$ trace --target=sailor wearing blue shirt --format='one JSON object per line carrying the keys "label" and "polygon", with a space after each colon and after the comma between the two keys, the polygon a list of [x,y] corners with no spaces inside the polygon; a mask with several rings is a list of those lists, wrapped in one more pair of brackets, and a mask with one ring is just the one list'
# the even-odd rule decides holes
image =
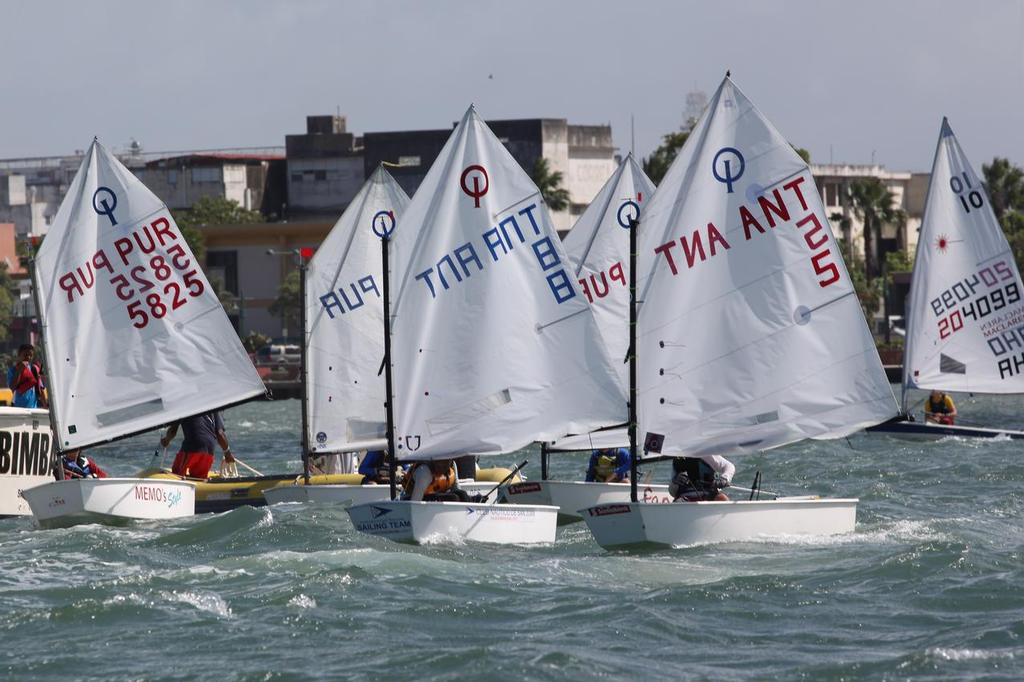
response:
{"label": "sailor wearing blue shirt", "polygon": [[586,476],[586,482],[619,482],[628,481],[632,462],[629,450],[625,448],[607,448],[593,451],[590,459]]}
{"label": "sailor wearing blue shirt", "polygon": [[[381,484],[387,484],[391,482],[389,476],[390,470],[386,450],[377,450],[367,452],[360,462],[358,473],[364,477],[362,483],[363,485],[380,483]],[[398,482],[402,480],[404,471],[408,465],[401,465],[398,470],[397,477]]]}

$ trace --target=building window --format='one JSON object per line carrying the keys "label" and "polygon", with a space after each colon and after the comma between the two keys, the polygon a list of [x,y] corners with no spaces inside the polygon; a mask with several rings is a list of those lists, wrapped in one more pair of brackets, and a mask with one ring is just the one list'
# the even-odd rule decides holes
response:
{"label": "building window", "polygon": [[318,170],[314,172],[314,180],[319,182],[322,181],[326,181],[327,175],[325,170]]}
{"label": "building window", "polygon": [[176,185],[178,180],[178,171],[174,169],[170,169],[172,170],[168,170],[167,177],[168,184],[172,185]]}
{"label": "building window", "polygon": [[215,183],[220,181],[221,177],[220,173],[221,169],[219,168],[214,167],[210,168],[192,168],[191,171],[193,183]]}
{"label": "building window", "polygon": [[833,207],[839,206],[839,185],[836,183],[826,183],[824,187],[825,191],[824,202],[826,206]]}
{"label": "building window", "polygon": [[205,271],[210,281],[219,280],[224,290],[238,296],[238,273],[237,264],[238,260],[237,251],[208,251],[206,257],[206,266]]}
{"label": "building window", "polygon": [[292,173],[291,176],[291,181],[294,182],[302,182],[303,180],[303,175],[300,171],[300,173]]}

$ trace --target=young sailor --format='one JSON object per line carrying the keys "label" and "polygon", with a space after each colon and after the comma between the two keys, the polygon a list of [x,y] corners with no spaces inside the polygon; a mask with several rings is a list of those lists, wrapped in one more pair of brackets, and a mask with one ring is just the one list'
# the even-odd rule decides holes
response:
{"label": "young sailor", "polygon": [[57,476],[58,480],[62,480],[80,478],[105,478],[108,476],[95,462],[90,460],[83,455],[81,449],[76,449],[62,454],[61,461],[61,470],[57,472]]}
{"label": "young sailor", "polygon": [[958,413],[955,405],[951,397],[947,394],[938,390],[932,390],[925,404],[925,414],[926,422],[947,425],[954,425],[956,417]]}
{"label": "young sailor", "polygon": [[690,457],[681,457],[673,459],[673,477],[670,483],[669,492],[673,497],[673,501],[693,502],[698,501],[728,501],[728,497],[721,492],[722,488],[728,487],[735,472],[735,466],[726,458],[716,455],[706,455],[698,458]]}
{"label": "young sailor", "polygon": [[589,461],[585,481],[590,482],[621,482],[628,481],[632,462],[630,451],[626,448],[607,448],[593,451]]}
{"label": "young sailor", "polygon": [[413,464],[405,478],[403,498],[413,501],[469,501],[469,497],[466,492],[458,488],[458,477],[454,459],[443,459],[426,462],[418,462]]}

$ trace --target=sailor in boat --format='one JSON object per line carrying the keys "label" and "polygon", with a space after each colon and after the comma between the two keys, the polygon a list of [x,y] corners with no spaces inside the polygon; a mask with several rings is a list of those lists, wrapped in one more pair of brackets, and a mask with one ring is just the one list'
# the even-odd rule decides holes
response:
{"label": "sailor in boat", "polygon": [[957,409],[951,397],[947,394],[938,390],[932,390],[925,404],[925,414],[926,422],[945,425],[954,425],[957,414]]}
{"label": "sailor in boat", "polygon": [[627,448],[606,448],[593,451],[589,461],[585,481],[590,482],[623,482],[628,481],[632,462],[630,453]]}
{"label": "sailor in boat", "polygon": [[220,445],[223,451],[223,463],[228,464],[235,461],[226,436],[224,424],[219,411],[212,411],[185,419],[171,425],[160,441],[161,447],[168,447],[173,440],[180,425],[184,434],[181,450],[177,453],[172,468],[172,473],[193,478],[206,479],[213,464],[215,443]]}
{"label": "sailor in boat", "polygon": [[735,467],[731,461],[718,455],[706,455],[698,458],[690,457],[681,457],[673,459],[673,476],[668,490],[675,502],[718,501],[728,501],[728,497],[722,492],[723,488],[728,487],[735,472]]}
{"label": "sailor in boat", "polygon": [[57,480],[95,478],[105,478],[109,475],[93,461],[84,456],[81,449],[76,449],[62,454],[59,470],[55,472]]}
{"label": "sailor in boat", "polygon": [[35,352],[34,346],[30,344],[22,344],[18,350],[18,361],[7,371],[8,387],[13,391],[13,407],[34,408],[47,407],[41,368],[39,364],[34,362]]}
{"label": "sailor in boat", "polygon": [[[362,485],[382,484],[386,485],[390,483],[390,469],[385,450],[375,450],[373,451],[368,451],[361,461],[358,469],[358,473],[363,476]],[[406,464],[397,468],[397,482],[401,482]]]}
{"label": "sailor in boat", "polygon": [[458,476],[455,462],[452,458],[425,462],[418,462],[412,465],[405,478],[403,495],[403,499],[414,501],[448,501],[467,502],[471,501],[468,493],[458,487]]}
{"label": "sailor in boat", "polygon": [[478,472],[477,457],[474,455],[467,455],[462,457],[455,459],[457,473],[460,479],[468,479],[475,480]]}

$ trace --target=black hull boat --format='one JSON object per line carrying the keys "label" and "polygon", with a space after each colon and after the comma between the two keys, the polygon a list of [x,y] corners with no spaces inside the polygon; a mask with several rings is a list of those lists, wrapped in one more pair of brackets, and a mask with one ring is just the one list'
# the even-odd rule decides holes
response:
{"label": "black hull boat", "polygon": [[1016,430],[940,424],[914,421],[910,420],[906,415],[901,415],[888,421],[865,429],[869,433],[882,434],[900,438],[916,440],[935,440],[945,437],[978,438],[999,438],[1024,439],[1024,431]]}

